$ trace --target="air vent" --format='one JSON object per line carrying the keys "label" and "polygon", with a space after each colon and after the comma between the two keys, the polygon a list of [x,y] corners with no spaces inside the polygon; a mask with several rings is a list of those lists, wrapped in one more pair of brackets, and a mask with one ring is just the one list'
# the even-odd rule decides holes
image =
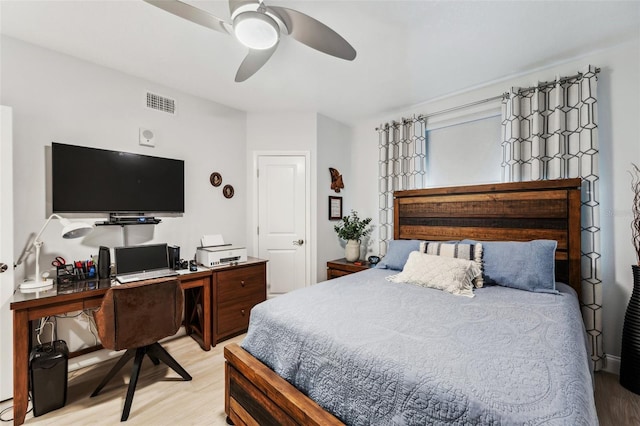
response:
{"label": "air vent", "polygon": [[176,100],[162,96],[151,92],[146,92],[146,107],[155,110],[164,112],[175,115],[176,113]]}

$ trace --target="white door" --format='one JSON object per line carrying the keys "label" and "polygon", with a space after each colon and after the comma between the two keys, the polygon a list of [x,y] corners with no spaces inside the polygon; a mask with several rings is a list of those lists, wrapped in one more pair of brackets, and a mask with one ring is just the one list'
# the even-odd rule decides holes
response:
{"label": "white door", "polygon": [[307,286],[309,250],[307,238],[308,231],[306,158],[302,155],[260,155],[258,159],[258,256],[267,260],[267,277],[268,295],[271,297]]}
{"label": "white door", "polygon": [[12,109],[5,106],[0,106],[0,248],[0,326],[3,330],[0,334],[0,401],[12,398],[13,383],[12,372],[13,367],[12,350],[12,313],[9,306],[14,289],[13,252],[13,225],[12,142]]}

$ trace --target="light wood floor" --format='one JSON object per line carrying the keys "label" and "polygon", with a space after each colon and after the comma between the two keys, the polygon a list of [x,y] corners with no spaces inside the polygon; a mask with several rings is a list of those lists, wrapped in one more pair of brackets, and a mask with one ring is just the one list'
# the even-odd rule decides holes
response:
{"label": "light wood floor", "polygon": [[[223,348],[225,344],[242,341],[244,334],[217,345],[208,352],[202,351],[198,344],[188,336],[182,337],[163,343],[163,347],[182,365],[193,378],[190,382],[183,381],[179,375],[162,363],[155,367],[146,356],[143,365],[131,408],[129,419],[123,424],[128,426],[143,425],[226,425],[224,410],[224,365]],[[95,398],[89,397],[97,385],[115,363],[117,359],[71,372],[69,376],[67,402],[66,406],[37,417],[30,412],[26,415],[25,425],[119,425],[131,368],[131,362],[125,366]],[[1,417],[4,419],[13,417],[11,412]],[[11,405],[11,401],[6,401],[0,408]]]}
{"label": "light wood floor", "polygon": [[610,373],[602,372],[598,372],[595,376],[595,382],[596,386],[595,399],[598,416],[601,426],[635,426],[640,425],[640,395],[635,394],[622,387],[619,383],[619,377]]}
{"label": "light wood floor", "polygon": [[[224,367],[223,348],[225,344],[242,341],[244,334],[218,345],[209,352],[204,352],[190,337],[182,337],[162,344],[194,378],[191,382],[185,382],[174,372],[162,364],[156,367],[147,358],[144,363],[127,425],[225,425],[224,402]],[[119,425],[130,369],[130,363],[106,386],[100,395],[94,398],[88,397],[113,364],[115,360],[72,372],[69,376],[68,398],[66,406],[36,418],[30,412],[26,418],[25,425]],[[640,426],[640,397],[619,386],[617,376],[607,373],[596,373],[596,405],[601,426]],[[11,400],[0,404],[0,410],[11,405]],[[12,412],[2,415],[3,419],[11,418]]]}

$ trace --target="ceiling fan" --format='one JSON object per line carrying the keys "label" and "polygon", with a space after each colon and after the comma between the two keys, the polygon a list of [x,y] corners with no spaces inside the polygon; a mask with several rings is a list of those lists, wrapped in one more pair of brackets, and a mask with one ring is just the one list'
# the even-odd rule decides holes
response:
{"label": "ceiling fan", "polygon": [[187,20],[214,30],[233,36],[245,46],[249,48],[249,52],[239,67],[235,79],[236,83],[245,81],[259,70],[274,53],[279,43],[281,33],[289,35],[299,42],[324,53],[346,60],[353,60],[356,56],[356,51],[345,39],[326,25],[307,15],[292,9],[274,6],[266,6],[262,0],[229,0],[231,24],[205,11],[178,0],[143,0],[146,2]]}

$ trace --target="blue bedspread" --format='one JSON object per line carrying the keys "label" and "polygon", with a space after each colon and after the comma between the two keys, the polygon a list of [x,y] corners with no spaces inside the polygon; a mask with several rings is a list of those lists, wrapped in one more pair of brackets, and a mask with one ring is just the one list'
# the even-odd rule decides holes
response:
{"label": "blue bedspread", "polygon": [[332,280],[261,303],[252,310],[249,331],[241,346],[345,423],[355,425],[433,425],[444,424],[467,425],[598,425],[583,325],[575,294],[568,286],[560,285],[561,295],[542,294],[495,286],[474,290],[475,298],[460,297],[436,290],[385,281],[384,277],[396,271],[373,269]]}

